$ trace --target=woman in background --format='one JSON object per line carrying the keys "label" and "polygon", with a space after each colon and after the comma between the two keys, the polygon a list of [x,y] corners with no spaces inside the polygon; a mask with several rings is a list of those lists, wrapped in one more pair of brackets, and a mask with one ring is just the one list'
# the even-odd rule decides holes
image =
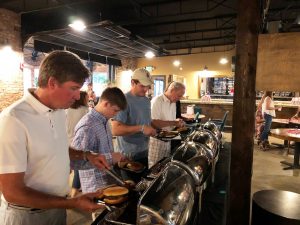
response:
{"label": "woman in background", "polygon": [[300,118],[300,106],[298,106],[298,109],[295,115],[291,117],[290,123],[291,122],[297,122],[295,123],[299,122]]}
{"label": "woman in background", "polygon": [[264,93],[264,94],[259,102],[257,106],[257,108],[255,116],[255,137],[257,140],[257,144],[260,145],[261,141],[260,137],[262,132],[264,128],[264,117],[262,111],[262,105],[266,97],[266,93]]}
{"label": "woman in background", "polygon": [[[80,94],[80,99],[75,101],[70,107],[70,108],[66,109],[66,118],[67,116],[66,123],[66,127],[68,136],[69,144],[70,146],[74,137],[74,129],[77,124],[82,117],[89,111],[88,103],[89,97],[87,93],[88,92],[81,91]],[[81,186],[79,176],[78,170],[74,170],[74,176],[73,180],[71,193],[71,197],[75,197],[78,193]]]}
{"label": "woman in background", "polygon": [[262,113],[264,117],[265,123],[264,128],[262,132],[260,137],[261,139],[261,143],[260,148],[265,151],[267,149],[270,147],[268,139],[271,126],[272,122],[272,118],[277,116],[276,115],[275,110],[281,108],[281,107],[276,108],[274,104],[273,97],[273,92],[271,91],[266,91],[265,94],[266,97],[265,98],[262,105]]}

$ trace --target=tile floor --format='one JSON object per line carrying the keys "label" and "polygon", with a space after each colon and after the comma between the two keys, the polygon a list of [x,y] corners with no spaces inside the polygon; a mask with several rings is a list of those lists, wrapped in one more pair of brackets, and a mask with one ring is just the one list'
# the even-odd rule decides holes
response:
{"label": "tile floor", "polygon": [[[283,160],[293,161],[293,155],[287,155],[287,149],[282,149],[273,147],[269,150],[264,152],[260,150],[256,144],[255,144],[254,148],[252,189],[252,194],[259,190],[266,189],[277,189],[290,191],[300,193],[300,169],[292,170],[283,170],[284,166],[279,163]],[[73,210],[68,210],[68,225],[89,225],[92,223],[91,216],[88,214],[80,212]],[[231,141],[231,133],[224,133],[224,141]],[[283,141],[272,137],[270,137],[270,143],[283,143]]]}

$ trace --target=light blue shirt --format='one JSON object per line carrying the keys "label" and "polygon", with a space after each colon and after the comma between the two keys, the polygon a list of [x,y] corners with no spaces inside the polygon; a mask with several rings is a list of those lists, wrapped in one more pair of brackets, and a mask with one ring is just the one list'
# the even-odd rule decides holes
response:
{"label": "light blue shirt", "polygon": [[[151,125],[151,108],[150,101],[147,97],[143,97],[135,96],[129,92],[125,94],[127,101],[127,108],[119,113],[115,118],[115,120],[123,123],[127,125]],[[142,132],[139,132],[131,135],[121,136],[117,137],[119,151],[130,157],[134,159],[138,159],[147,156],[148,149],[149,137],[144,135]]]}

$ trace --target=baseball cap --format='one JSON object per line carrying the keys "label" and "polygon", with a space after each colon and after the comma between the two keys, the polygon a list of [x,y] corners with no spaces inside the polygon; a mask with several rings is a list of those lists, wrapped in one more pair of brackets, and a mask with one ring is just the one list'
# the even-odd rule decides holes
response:
{"label": "baseball cap", "polygon": [[138,68],[140,69],[137,69],[133,72],[132,79],[137,80],[143,85],[146,86],[152,85],[153,83],[153,81],[150,74],[147,70],[143,68]]}

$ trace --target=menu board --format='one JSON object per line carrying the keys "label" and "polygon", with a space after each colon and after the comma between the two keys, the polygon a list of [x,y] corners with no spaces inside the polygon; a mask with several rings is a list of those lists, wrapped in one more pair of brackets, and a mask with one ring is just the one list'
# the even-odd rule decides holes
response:
{"label": "menu board", "polygon": [[231,94],[233,90],[234,86],[234,78],[213,78],[213,93],[211,94],[227,95]]}

